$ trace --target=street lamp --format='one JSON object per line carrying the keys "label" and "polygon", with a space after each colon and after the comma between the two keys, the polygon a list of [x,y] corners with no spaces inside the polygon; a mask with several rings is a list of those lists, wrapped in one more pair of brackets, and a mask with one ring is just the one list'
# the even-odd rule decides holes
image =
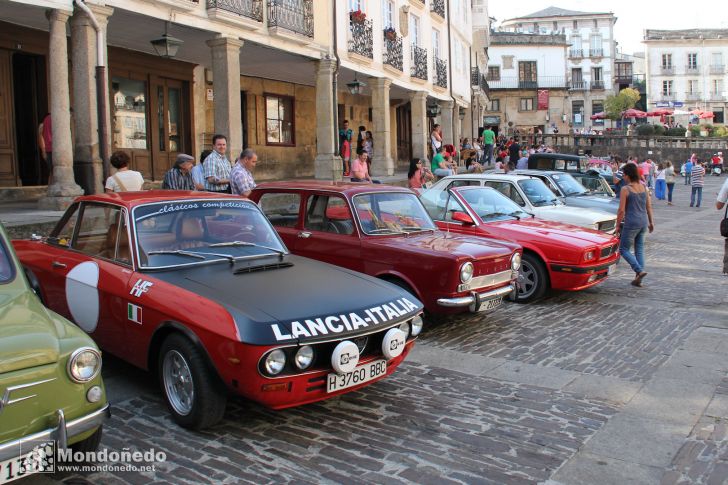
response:
{"label": "street lamp", "polygon": [[168,20],[165,24],[165,32],[161,38],[155,39],[150,42],[159,56],[166,58],[174,58],[176,55],[180,46],[184,43],[181,39],[178,39],[168,35],[168,28],[170,23]]}
{"label": "street lamp", "polygon": [[462,121],[464,119],[466,111],[464,107],[459,107],[459,113],[458,111],[459,119]]}
{"label": "street lamp", "polygon": [[349,91],[353,95],[358,95],[363,93],[363,89],[366,85],[365,83],[358,80],[355,72],[354,80],[346,85]]}
{"label": "street lamp", "polygon": [[427,106],[427,116],[431,118],[437,117],[440,114],[441,110],[440,106],[436,103]]}

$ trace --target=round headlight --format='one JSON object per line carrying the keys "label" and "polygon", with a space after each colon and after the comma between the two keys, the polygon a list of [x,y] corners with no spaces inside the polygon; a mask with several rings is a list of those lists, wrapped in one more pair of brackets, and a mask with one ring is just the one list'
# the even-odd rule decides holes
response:
{"label": "round headlight", "polygon": [[422,316],[418,315],[413,318],[410,321],[411,330],[412,336],[417,336],[421,331],[423,327],[423,321]]}
{"label": "round headlight", "polygon": [[305,370],[312,364],[314,356],[314,352],[311,346],[306,345],[299,348],[295,355],[294,361],[297,368],[301,370]]}
{"label": "round headlight", "polygon": [[513,271],[517,271],[520,270],[522,257],[521,257],[520,253],[516,253],[512,256],[511,261],[511,267]]}
{"label": "round headlight", "polygon": [[283,369],[285,365],[286,361],[286,357],[284,352],[280,349],[276,349],[268,354],[264,362],[265,370],[271,375],[276,375],[280,373]]}
{"label": "round headlight", "polygon": [[584,260],[587,261],[593,260],[595,256],[595,252],[593,251],[586,251],[584,255]]}
{"label": "round headlight", "polygon": [[410,326],[408,322],[402,322],[404,323],[400,324],[398,328],[405,334],[405,338],[407,338],[409,336],[410,332]]}
{"label": "round headlight", "polygon": [[70,378],[77,383],[82,383],[89,382],[97,376],[101,369],[102,362],[100,353],[95,349],[88,347],[78,349],[72,353],[68,363],[68,373]]}
{"label": "round headlight", "polygon": [[460,277],[461,283],[469,283],[472,279],[474,272],[474,265],[470,262],[466,262],[461,266],[460,271]]}

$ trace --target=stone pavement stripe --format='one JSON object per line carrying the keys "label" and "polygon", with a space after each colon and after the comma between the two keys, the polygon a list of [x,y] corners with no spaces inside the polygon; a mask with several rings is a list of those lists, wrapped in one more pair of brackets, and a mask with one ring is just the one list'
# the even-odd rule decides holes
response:
{"label": "stone pavement stripe", "polygon": [[637,395],[622,409],[622,413],[637,417],[649,418],[666,423],[686,425],[691,428],[701,415],[710,401],[715,390],[715,385],[656,377],[643,386]]}
{"label": "stone pavement stripe", "polygon": [[487,371],[485,375],[492,378],[553,389],[562,389],[582,374],[576,372],[560,369],[553,367],[547,367],[510,361],[506,361],[505,363],[491,370]]}
{"label": "stone pavement stripe", "polygon": [[485,357],[467,353],[461,351],[430,346],[416,345],[407,357],[407,361],[417,362],[434,367],[439,367],[465,373],[469,375],[483,375],[487,372],[503,364],[507,360]]}
{"label": "stone pavement stripe", "polygon": [[658,467],[645,466],[592,453],[581,453],[576,457],[568,462],[554,474],[551,480],[547,481],[544,485],[582,485],[587,484],[610,485],[635,484],[641,485],[651,483],[658,483],[662,475],[662,469]]}
{"label": "stone pavement stripe", "polygon": [[689,483],[697,483],[711,485],[718,485],[728,483],[728,424],[727,420],[721,420],[705,417],[697,424],[672,461],[670,468],[664,474],[661,481],[661,485],[673,485]]}
{"label": "stone pavement stripe", "polygon": [[584,452],[608,457],[642,465],[658,467],[665,467],[670,464],[672,458],[681,446],[685,437],[690,432],[691,426],[679,423],[668,423],[663,421],[621,413],[612,418],[582,449]]}
{"label": "stone pavement stripe", "polygon": [[562,390],[583,395],[588,398],[599,398],[621,404],[629,402],[642,386],[643,384],[612,377],[589,375],[580,375],[575,379],[563,388]]}

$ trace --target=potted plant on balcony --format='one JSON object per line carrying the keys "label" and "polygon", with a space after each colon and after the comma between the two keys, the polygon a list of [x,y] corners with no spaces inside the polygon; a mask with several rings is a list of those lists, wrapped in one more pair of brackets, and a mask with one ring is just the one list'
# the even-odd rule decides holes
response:
{"label": "potted plant on balcony", "polygon": [[386,40],[391,41],[396,41],[397,39],[397,34],[394,28],[393,27],[389,27],[385,29],[384,30],[384,35]]}
{"label": "potted plant on balcony", "polygon": [[351,22],[355,23],[362,24],[365,22],[366,18],[366,14],[359,9],[358,10],[350,12],[350,18]]}

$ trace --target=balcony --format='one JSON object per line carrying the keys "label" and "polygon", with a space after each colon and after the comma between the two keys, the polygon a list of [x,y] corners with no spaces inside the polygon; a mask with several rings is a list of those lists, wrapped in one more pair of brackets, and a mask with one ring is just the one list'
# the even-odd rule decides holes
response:
{"label": "balcony", "polygon": [[724,101],[725,99],[725,95],[724,97],[722,93],[716,92],[713,92],[709,93],[709,101]]}
{"label": "balcony", "polygon": [[698,74],[699,72],[699,66],[695,65],[686,65],[685,68],[685,72],[689,74]]}
{"label": "balcony", "polygon": [[373,28],[371,20],[355,21],[350,19],[350,36],[348,44],[348,52],[356,54],[373,60]]}
{"label": "balcony", "polygon": [[674,73],[674,67],[671,65],[664,65],[660,66],[660,73],[663,75],[673,75]]}
{"label": "balcony", "polygon": [[591,84],[591,90],[603,90],[605,89],[604,82],[600,80],[598,81],[592,81]]}
{"label": "balcony", "polygon": [[478,67],[472,67],[471,70],[471,86],[476,87],[474,86],[479,86],[481,76],[480,71]]}
{"label": "balcony", "polygon": [[272,32],[277,34],[279,29],[313,39],[314,29],[313,0],[269,0],[268,5],[268,25]]}
{"label": "balcony", "polygon": [[195,9],[199,4],[199,0],[155,0],[156,3],[161,3],[169,6],[176,10],[183,11],[190,11]]}
{"label": "balcony", "polygon": [[603,57],[603,50],[602,48],[599,48],[595,49],[590,49],[589,52],[589,56],[592,57]]}
{"label": "balcony", "polygon": [[384,52],[383,63],[399,71],[403,72],[403,51],[402,38],[398,36],[396,39],[392,40],[387,38],[386,33],[384,36]]}
{"label": "balcony", "polygon": [[722,65],[710,65],[710,66],[709,70],[710,74],[721,74],[725,73],[725,66],[721,64]]}
{"label": "balcony", "polygon": [[584,58],[583,57],[583,50],[581,49],[570,49],[569,52],[569,58],[576,59]]}
{"label": "balcony", "polygon": [[627,72],[617,73],[614,79],[615,79],[615,83],[620,84],[631,84],[634,82],[633,79],[633,75],[631,71]]}
{"label": "balcony", "polygon": [[436,14],[445,20],[445,0],[431,0],[430,7],[431,12]]}
{"label": "balcony", "polygon": [[562,89],[566,89],[566,79],[562,76],[539,76],[534,80],[522,80],[517,77],[502,77],[498,79],[487,79],[481,73],[481,76],[488,85],[490,89],[494,90],[503,89],[534,89],[541,88]]}
{"label": "balcony", "polygon": [[489,84],[485,76],[481,74],[480,79],[479,87],[489,98],[490,94],[490,89]]}
{"label": "balcony", "polygon": [[447,61],[440,59],[435,57],[435,70],[434,83],[435,85],[443,88],[447,88],[448,75],[448,70]]}
{"label": "balcony", "polygon": [[569,85],[569,90],[572,91],[586,91],[588,88],[588,82],[584,81],[571,81]]}
{"label": "balcony", "polygon": [[675,101],[676,97],[674,93],[663,93],[665,92],[661,93],[657,96],[657,100],[662,102]]}
{"label": "balcony", "polygon": [[412,46],[411,61],[411,77],[427,81],[428,78],[427,65],[427,50],[418,46]]}
{"label": "balcony", "polygon": [[696,101],[701,100],[701,93],[699,92],[686,92],[685,95],[686,100],[691,101]]}
{"label": "balcony", "polygon": [[207,0],[207,12],[210,19],[216,20],[229,23],[251,27],[257,29],[262,26],[263,18],[263,0]]}

